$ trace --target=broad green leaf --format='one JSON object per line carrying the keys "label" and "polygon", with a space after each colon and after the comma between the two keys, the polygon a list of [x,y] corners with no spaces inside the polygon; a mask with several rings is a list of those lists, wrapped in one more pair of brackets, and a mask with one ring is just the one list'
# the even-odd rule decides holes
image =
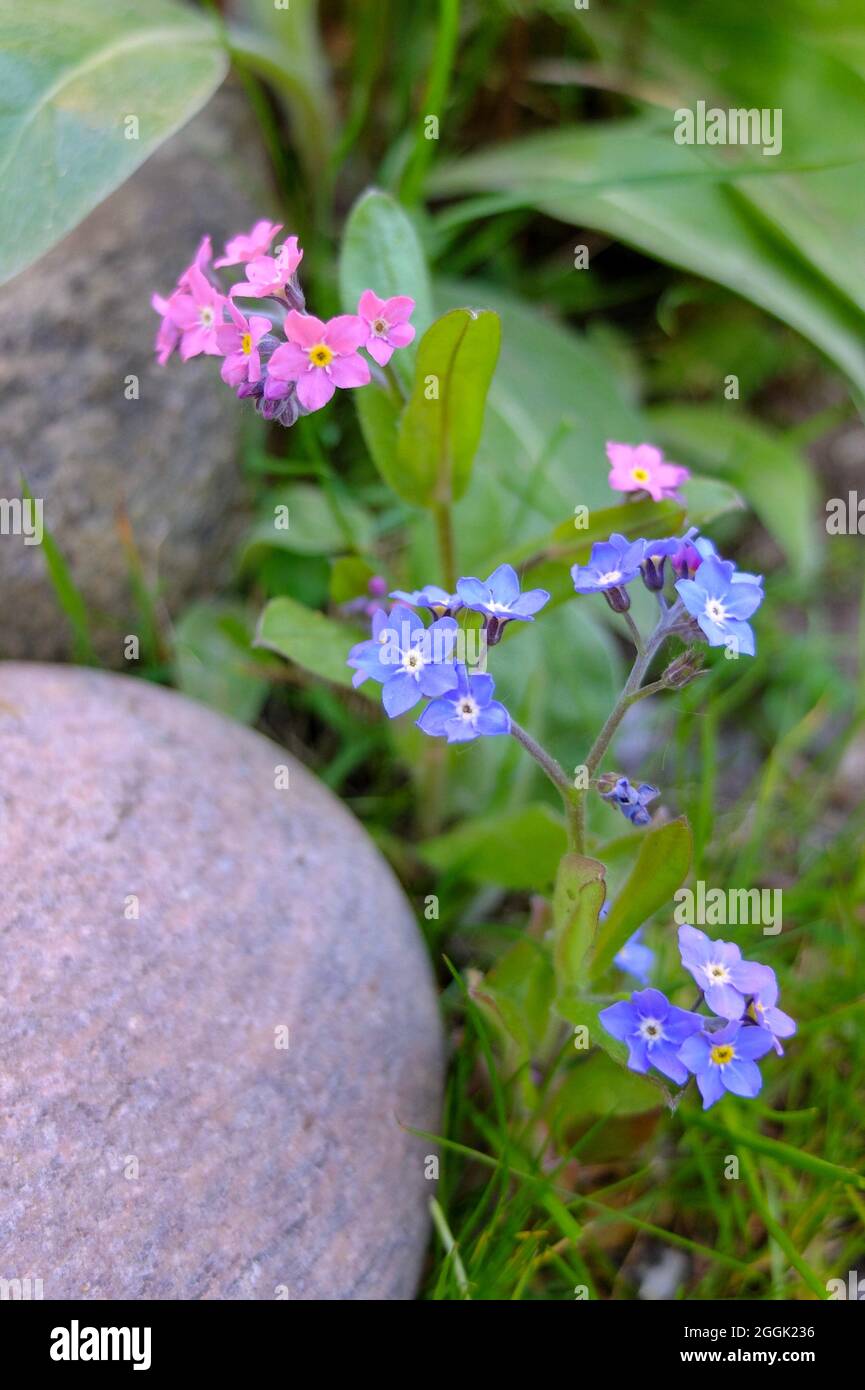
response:
{"label": "broad green leaf", "polygon": [[224,602],[203,602],[192,605],[184,612],[174,631],[174,672],[178,687],[186,694],[244,723],[254,723],[267,696],[269,686],[266,678],[256,673],[256,655],[251,649],[252,623],[243,605]]}
{"label": "broad green leaf", "polygon": [[384,482],[399,496],[403,496],[403,469],[397,454],[398,433],[401,408],[393,394],[373,383],[352,393],[363,437],[370,455]]}
{"label": "broad green leaf", "polygon": [[[595,227],[662,260],[721,283],[789,323],[833,359],[860,388],[865,388],[865,315],[814,269],[806,248],[793,243],[747,200],[747,189],[758,174],[751,172],[742,189],[731,181],[730,171],[712,159],[707,148],[675,144],[668,113],[662,117],[589,124],[544,133],[479,152],[435,169],[431,181],[432,192],[446,196],[484,192],[491,195],[457,214],[484,216],[506,206],[531,206],[569,225]],[[456,220],[450,208],[441,219]]]}
{"label": "broad green leaf", "polygon": [[425,506],[435,503],[447,505],[459,499],[468,487],[472,466],[481,436],[487,393],[498,359],[501,331],[498,315],[486,310],[455,309],[445,314],[430,327],[419,344],[413,390],[401,418],[397,451],[401,467],[401,496]]}
{"label": "broad green leaf", "polygon": [[433,321],[432,294],[426,261],[413,223],[401,205],[389,194],[377,189],[370,189],[357,200],[348,216],[343,237],[339,267],[340,296],[345,313],[356,313],[360,297],[364,290],[371,289],[382,299],[406,294],[416,301],[411,321],[416,330],[414,343],[395,352],[390,364],[406,387],[410,386],[417,343]]}
{"label": "broad green leaf", "polygon": [[820,555],[819,507],[816,484],[806,461],[797,449],[761,424],[728,408],[703,405],[672,405],[655,408],[650,415],[658,440],[666,444],[679,460],[731,482],[746,497],[766,529],[774,536],[795,571],[804,575],[815,572]]}
{"label": "broad green leaf", "polygon": [[308,483],[297,483],[270,493],[262,508],[262,515],[246,539],[242,556],[242,564],[247,564],[262,545],[305,555],[328,555],[354,548],[365,549],[371,540],[371,526],[367,514],[347,496],[334,501],[321,487]]}
{"label": "broad green leaf", "polygon": [[639,1075],[618,1064],[605,1051],[598,1051],[583,1059],[568,1072],[550,1107],[549,1120],[557,1134],[576,1121],[598,1116],[631,1116],[658,1109],[664,1101],[659,1087],[645,1076]]}
{"label": "broad green leaf", "polygon": [[614,956],[637,929],[670,900],[687,875],[691,863],[692,843],[690,828],[684,818],[678,818],[667,824],[649,830],[642,836],[636,862],[599,932],[590,967],[591,978],[598,978],[611,964]]}
{"label": "broad green leaf", "polygon": [[3,91],[0,125],[0,282],[14,275],[58,241],[134,171],[151,153],[204,105],[226,73],[227,59],[213,22],[186,6],[165,0],[79,0],[63,5],[50,0],[0,0],[0,81]]}
{"label": "broad green leaf", "polygon": [[584,962],[597,931],[599,916],[606,894],[604,865],[595,860],[570,852],[560,861],[553,898],[554,945],[554,960],[557,988],[562,991],[582,983]]}
{"label": "broad green leaf", "polygon": [[458,873],[475,882],[515,889],[545,889],[553,883],[559,862],[566,849],[566,834],[560,817],[544,804],[530,804],[518,810],[469,821],[445,834],[423,842],[418,849],[422,858],[439,872]]}
{"label": "broad green leaf", "polygon": [[[328,617],[319,611],[307,608],[288,596],[280,596],[267,603],[260,617],[254,645],[270,650],[292,661],[313,674],[345,687],[351,687],[352,670],[346,664],[349,651],[362,637],[356,629]],[[371,692],[368,681],[362,689],[366,693],[378,693],[378,686]]]}
{"label": "broad green leaf", "polygon": [[555,987],[554,973],[547,951],[535,939],[523,938],[515,943],[471,992],[473,999],[499,1030],[503,1030],[525,1055],[542,1049],[550,1028]]}

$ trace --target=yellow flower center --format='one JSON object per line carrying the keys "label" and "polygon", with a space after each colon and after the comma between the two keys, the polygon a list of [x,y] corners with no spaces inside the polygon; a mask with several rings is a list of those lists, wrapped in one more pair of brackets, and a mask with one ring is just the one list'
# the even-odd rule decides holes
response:
{"label": "yellow flower center", "polygon": [[309,355],[311,362],[316,366],[321,367],[325,367],[330,363],[333,358],[334,354],[330,348],[324,343],[320,343],[310,348]]}
{"label": "yellow flower center", "polygon": [[632,479],[642,483],[649,481],[649,473],[645,468],[639,467],[635,467],[632,471]]}
{"label": "yellow flower center", "polygon": [[734,1050],[732,1045],[728,1044],[719,1045],[712,1046],[710,1054],[710,1059],[713,1064],[720,1066],[726,1065],[734,1059]]}
{"label": "yellow flower center", "polygon": [[248,332],[242,335],[241,342],[241,350],[246,355],[250,355],[252,351],[252,334]]}

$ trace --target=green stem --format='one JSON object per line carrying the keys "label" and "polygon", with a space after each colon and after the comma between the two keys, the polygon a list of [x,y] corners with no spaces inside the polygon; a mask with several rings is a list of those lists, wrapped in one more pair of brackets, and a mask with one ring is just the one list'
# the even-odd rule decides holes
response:
{"label": "green stem", "polygon": [[[624,615],[634,638],[637,654],[631,671],[619,698],[586,757],[587,783],[591,783],[616,731],[632,705],[668,687],[662,679],[643,686],[642,681],[656,653],[673,631],[682,606],[677,604],[669,610],[663,605],[660,619],[657,626],[645,643],[628,612]],[[579,844],[583,845],[585,838],[585,789],[577,788],[575,792],[577,807],[576,816],[579,832]]]}
{"label": "green stem", "polygon": [[582,852],[583,846],[582,821],[579,814],[581,808],[576,791],[560,764],[525,730],[512,719],[510,732],[520,745],[532,756],[561,795],[567,820],[569,844],[571,849]]}
{"label": "green stem", "polygon": [[439,502],[434,504],[433,511],[436,527],[440,563],[442,574],[442,582],[448,593],[454,594],[456,586],[456,570],[454,541],[451,509],[448,503]]}

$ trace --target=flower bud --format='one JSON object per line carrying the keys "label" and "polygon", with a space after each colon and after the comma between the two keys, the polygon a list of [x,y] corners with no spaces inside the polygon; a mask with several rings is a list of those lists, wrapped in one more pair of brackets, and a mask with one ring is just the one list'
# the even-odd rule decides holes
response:
{"label": "flower bud", "polygon": [[664,671],[661,678],[668,687],[675,689],[683,688],[698,674],[703,665],[703,654],[698,650],[691,648],[674,659]]}
{"label": "flower bud", "polygon": [[609,605],[614,612],[621,613],[627,611],[630,607],[630,599],[627,590],[623,587],[615,586],[603,590],[604,595]]}
{"label": "flower bud", "polygon": [[665,581],[665,555],[654,557],[647,555],[641,567],[643,581],[648,590],[657,592],[663,590]]}

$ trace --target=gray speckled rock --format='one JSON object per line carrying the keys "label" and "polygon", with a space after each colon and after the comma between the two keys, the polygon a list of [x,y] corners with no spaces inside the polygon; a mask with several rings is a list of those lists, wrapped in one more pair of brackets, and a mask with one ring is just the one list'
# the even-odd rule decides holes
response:
{"label": "gray speckled rock", "polygon": [[[0,290],[0,498],[18,498],[22,470],[34,495],[44,500],[45,523],[58,542],[98,623],[97,646],[108,663],[122,665],[121,639],[135,613],[117,520],[119,508],[126,509],[150,580],[158,578],[171,611],[204,587],[212,589],[215,570],[227,560],[240,523],[243,488],[237,454],[243,415],[211,357],[158,368],[151,353],[158,320],[149,303],[154,288],[167,294],[206,230],[221,251],[221,239],[273,210],[257,126],[240,92],[227,87],[58,246]],[[0,656],[51,659],[70,655],[69,630],[50,587],[40,549],[15,536],[0,536]],[[124,399],[128,375],[139,377],[139,400]]]}
{"label": "gray speckled rock", "polygon": [[[0,691],[0,1278],[42,1279],[44,1298],[405,1299],[414,1294],[424,1251],[431,1183],[423,1176],[426,1145],[397,1123],[436,1130],[442,1065],[441,1032],[426,953],[402,891],[364,831],[328,791],[278,746],[177,695],[130,678],[67,667],[1,663]],[[290,790],[275,790],[274,768],[290,764]],[[288,1028],[289,1049],[275,1046]]]}

